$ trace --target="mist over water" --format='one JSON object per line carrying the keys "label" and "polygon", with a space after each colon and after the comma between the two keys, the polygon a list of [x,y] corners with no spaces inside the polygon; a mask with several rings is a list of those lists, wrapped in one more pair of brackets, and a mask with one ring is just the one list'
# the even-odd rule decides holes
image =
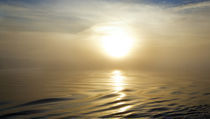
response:
{"label": "mist over water", "polygon": [[210,52],[210,0],[99,0],[0,0],[0,119],[20,119],[25,118],[34,119],[53,118],[57,119],[82,118],[145,118],[180,119],[184,118],[191,119],[210,119]]}
{"label": "mist over water", "polygon": [[38,70],[34,69],[32,70],[9,70],[1,71],[0,76],[0,118],[49,118],[119,118],[125,117],[126,118],[184,118],[210,118],[210,88],[208,84],[210,83],[208,74],[198,74],[186,72],[178,73],[132,71],[118,70],[78,71],[68,71]]}

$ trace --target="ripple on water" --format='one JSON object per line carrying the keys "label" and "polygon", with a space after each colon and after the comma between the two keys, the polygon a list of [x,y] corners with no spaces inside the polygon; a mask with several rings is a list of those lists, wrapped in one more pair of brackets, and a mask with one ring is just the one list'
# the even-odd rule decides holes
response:
{"label": "ripple on water", "polygon": [[[178,82],[170,79],[166,79],[166,82],[161,82],[165,77],[161,77],[164,78],[160,80],[154,80],[155,77],[150,77],[151,80],[143,79],[139,77],[132,77],[131,79],[125,76],[120,76],[124,74],[117,73],[115,79],[109,77],[105,80],[104,75],[103,78],[92,79],[85,78],[80,80],[70,79],[62,81],[62,79],[56,80],[50,83],[54,83],[52,87],[48,87],[48,83],[42,83],[44,88],[48,89],[55,89],[54,92],[56,96],[45,96],[49,93],[44,92],[44,97],[40,96],[44,89],[40,89],[41,91],[36,94],[43,98],[32,98],[32,100],[26,101],[20,101],[24,103],[11,102],[9,99],[7,100],[0,101],[0,118],[29,118],[33,119],[48,118],[57,118],[61,119],[80,118],[113,118],[117,117],[122,118],[161,118],[166,119],[181,118],[206,119],[210,118],[210,107],[209,103],[203,102],[198,102],[202,99],[208,100],[210,93],[206,90],[202,89],[203,85],[196,85],[196,88],[188,86],[194,82],[182,80],[185,84],[183,85],[180,81]],[[55,91],[62,93],[62,96],[57,96]],[[59,89],[56,89],[57,82],[59,82]],[[24,94],[20,96],[26,97],[29,96]],[[29,88],[27,93],[31,91]],[[95,75],[90,75],[93,77]],[[134,78],[137,80],[132,80]],[[70,82],[67,80],[72,80]]]}
{"label": "ripple on water", "polygon": [[20,116],[25,116],[29,115],[43,113],[48,111],[46,110],[42,110],[38,109],[40,110],[29,110],[16,112],[7,114],[0,116],[0,118],[4,119],[2,118],[8,118]]}

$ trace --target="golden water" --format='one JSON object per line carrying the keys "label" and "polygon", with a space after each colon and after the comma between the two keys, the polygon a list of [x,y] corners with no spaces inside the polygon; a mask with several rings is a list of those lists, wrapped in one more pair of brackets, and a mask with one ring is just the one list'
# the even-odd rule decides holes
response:
{"label": "golden water", "polygon": [[13,70],[11,71],[1,71],[0,76],[0,118],[78,118],[126,118],[188,118],[210,118],[210,82],[208,74],[178,73],[149,73],[138,71],[108,70],[110,71],[50,71],[36,70]]}

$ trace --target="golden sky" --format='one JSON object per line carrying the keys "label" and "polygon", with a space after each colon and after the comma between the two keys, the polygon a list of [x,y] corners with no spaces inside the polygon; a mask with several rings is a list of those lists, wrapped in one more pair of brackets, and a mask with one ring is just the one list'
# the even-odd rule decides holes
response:
{"label": "golden sky", "polygon": [[114,0],[48,0],[33,2],[3,0],[0,4],[0,65],[3,69],[12,68],[55,68],[86,69],[126,68],[131,69],[173,69],[208,70],[210,67],[210,57],[209,53],[210,49],[210,2],[207,1],[173,4],[140,1]]}

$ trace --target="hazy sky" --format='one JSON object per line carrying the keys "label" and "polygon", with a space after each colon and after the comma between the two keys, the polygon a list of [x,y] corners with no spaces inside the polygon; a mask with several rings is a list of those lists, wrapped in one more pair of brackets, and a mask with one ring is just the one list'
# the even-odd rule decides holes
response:
{"label": "hazy sky", "polygon": [[[0,65],[1,69],[16,68],[57,68],[82,69],[126,68],[135,69],[171,69],[202,70],[210,70],[210,0],[120,0],[0,0]],[[135,44],[128,56],[120,59],[115,59],[108,56],[104,53],[100,43],[100,34],[95,29],[101,26],[109,26],[118,22],[122,26],[130,30],[136,39]]]}

